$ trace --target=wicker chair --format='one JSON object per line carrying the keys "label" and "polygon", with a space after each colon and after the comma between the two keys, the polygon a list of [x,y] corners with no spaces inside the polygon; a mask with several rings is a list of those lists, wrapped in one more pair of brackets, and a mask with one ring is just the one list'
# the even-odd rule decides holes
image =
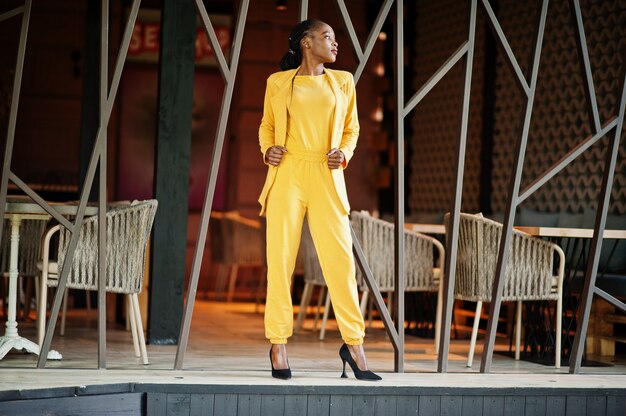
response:
{"label": "wicker chair", "polygon": [[[148,364],[148,360],[137,294],[141,292],[144,274],[144,266],[147,245],[157,207],[156,199],[136,202],[125,206],[117,206],[107,211],[106,216],[107,247],[106,254],[107,277],[106,288],[107,292],[126,294],[135,354],[142,359],[143,364]],[[40,346],[43,340],[46,319],[47,287],[58,287],[58,278],[64,262],[71,235],[70,231],[58,225],[49,229],[44,238],[40,298],[38,317],[38,337]],[[68,278],[66,288],[85,290],[98,290],[98,216],[86,218],[83,224],[74,256],[74,262]],[[59,232],[58,262],[50,261],[50,239],[55,232]],[[63,329],[67,304],[67,294],[65,292],[62,323]]]}
{"label": "wicker chair", "polygon": [[[237,280],[239,267],[265,267],[265,247],[263,227],[260,221],[243,217],[236,211],[212,213],[209,225],[211,233],[210,238],[212,261],[218,265],[218,269],[215,289],[217,297],[225,297],[228,302],[233,301]],[[226,282],[228,275],[228,284]],[[262,289],[258,287],[257,291]]]}
{"label": "wicker chair", "polygon": [[[435,350],[438,351],[442,304],[442,274],[445,254],[443,245],[433,237],[427,236],[411,230],[405,229],[404,233],[406,274],[405,279],[405,292],[437,292],[437,304],[435,322]],[[388,301],[391,306],[391,295],[394,290],[394,224],[374,217],[363,211],[359,212],[353,211],[351,215],[353,228],[360,241],[367,261],[381,292],[389,293]],[[369,292],[359,268],[357,268],[357,278],[363,294],[361,300],[361,310],[365,314]],[[438,252],[437,264],[434,263],[434,251]]]}
{"label": "wicker chair", "polygon": [[[513,230],[512,240],[501,301],[517,301],[516,322],[515,359],[520,360],[521,316],[523,301],[556,300],[556,346],[555,367],[560,369],[561,343],[562,292],[565,257],[562,249],[553,243]],[[503,224],[475,215],[461,213],[455,283],[455,298],[463,300],[477,302],[467,366],[471,367],[474,353],[481,311],[483,302],[490,302]],[[555,255],[559,258],[558,274],[554,275],[553,267]],[[446,231],[449,226],[449,214],[445,214]]]}

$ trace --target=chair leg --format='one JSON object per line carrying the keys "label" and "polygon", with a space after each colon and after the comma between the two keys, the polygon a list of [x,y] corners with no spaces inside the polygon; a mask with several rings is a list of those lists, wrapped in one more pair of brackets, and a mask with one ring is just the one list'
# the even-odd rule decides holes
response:
{"label": "chair leg", "polygon": [[125,330],[128,331],[130,330],[132,332],[131,322],[130,315],[130,309],[129,304],[130,303],[126,302],[126,306],[125,323]]}
{"label": "chair leg", "polygon": [[88,317],[90,318],[91,316],[91,293],[88,289],[86,292],[85,290],[85,297],[87,312]]}
{"label": "chair leg", "polygon": [[40,287],[40,294],[37,315],[38,316],[37,321],[38,344],[41,348],[45,334],[46,321],[47,307],[47,294],[48,290],[47,285],[43,280],[39,283]]}
{"label": "chair leg", "polygon": [[222,294],[225,290],[225,284],[227,269],[227,265],[220,263],[218,266],[216,281],[215,292],[215,298],[220,300]]}
{"label": "chair leg", "polygon": [[138,299],[138,295],[136,293],[131,295],[133,305],[134,315],[136,322],[137,330],[141,352],[142,358],[142,363],[145,365],[149,364],[146,347],[144,334],[143,329],[143,325],[140,311]]}
{"label": "chair leg", "polygon": [[310,299],[313,285],[309,283],[305,283],[303,291],[299,310],[296,323],[294,330],[294,333],[297,333],[302,327],[304,318],[306,317],[306,310],[308,306]]}
{"label": "chair leg", "polygon": [[324,313],[322,323],[320,334],[320,338],[319,336],[320,341],[323,341],[325,336],[326,326],[329,313],[331,307],[330,298],[330,294],[327,290],[326,293],[326,297]]}
{"label": "chair leg", "polygon": [[141,355],[138,339],[137,328],[134,308],[132,300],[132,295],[128,294],[130,295],[126,295],[126,301],[127,311],[126,315],[131,331],[135,357],[140,357]]}
{"label": "chair leg", "polygon": [[227,296],[227,302],[232,302],[234,295],[238,273],[238,266],[239,265],[236,264],[232,265],[231,270],[229,281]]}
{"label": "chair leg", "polygon": [[317,331],[317,325],[319,321],[320,313],[322,305],[322,298],[323,300],[327,290],[326,286],[320,286],[320,291],[319,291],[317,304],[315,316],[313,324],[313,331]]}
{"label": "chair leg", "polygon": [[516,311],[516,324],[515,341],[516,345],[515,352],[515,360],[519,360],[521,353],[520,349],[521,341],[521,326],[522,318],[521,320],[522,312],[522,301],[518,301]]}
{"label": "chair leg", "polygon": [[374,303],[374,299],[373,297],[369,297],[368,306],[368,328],[371,329],[373,324],[373,315]]}
{"label": "chair leg", "polygon": [[361,312],[363,316],[364,317],[365,317],[367,308],[367,304],[369,292],[366,290],[364,290],[362,294],[360,305]]}
{"label": "chair leg", "polygon": [[439,350],[440,338],[440,332],[442,316],[442,304],[443,300],[442,289],[441,284],[437,294],[437,304],[436,308],[435,327],[435,341],[434,339],[435,354],[437,354]]}
{"label": "chair leg", "polygon": [[556,320],[555,355],[555,368],[559,369],[561,366],[561,345],[562,323],[562,299],[560,296],[557,301]]}
{"label": "chair leg", "polygon": [[470,349],[468,354],[467,367],[472,367],[473,359],[477,337],[478,329],[482,307],[482,301],[478,301],[476,307],[475,315],[474,320],[470,344]]}
{"label": "chair leg", "polygon": [[64,295],[63,295],[62,316],[60,333],[61,337],[65,335],[66,315],[67,311],[67,306],[69,289],[65,287]]}
{"label": "chair leg", "polygon": [[255,305],[255,313],[259,313],[259,307],[266,291],[266,286],[267,278],[266,280],[267,271],[265,267],[261,267],[261,271],[260,276],[259,283],[257,287],[257,291]]}
{"label": "chair leg", "polygon": [[33,288],[33,280],[32,276],[28,276],[28,277],[25,276],[24,278],[26,286],[25,291],[25,296],[23,314],[23,318],[27,320],[30,314],[30,308],[32,296]]}

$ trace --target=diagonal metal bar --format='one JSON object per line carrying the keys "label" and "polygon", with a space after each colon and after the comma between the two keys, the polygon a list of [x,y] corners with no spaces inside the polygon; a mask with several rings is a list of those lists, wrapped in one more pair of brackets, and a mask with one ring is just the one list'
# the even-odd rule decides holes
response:
{"label": "diagonal metal bar", "polygon": [[405,270],[404,234],[405,210],[405,178],[404,174],[405,162],[404,117],[403,111],[404,101],[404,55],[403,0],[396,0],[396,22],[395,26],[396,42],[395,58],[396,62],[395,68],[396,106],[395,110],[396,124],[396,139],[394,147],[395,153],[395,164],[394,168],[395,174],[394,192],[395,196],[394,237],[394,256],[395,262],[394,285],[395,290],[394,307],[398,337],[397,346],[394,356],[394,372],[404,372],[404,334],[405,312],[404,304]]}
{"label": "diagonal metal bar", "polygon": [[418,91],[413,96],[406,105],[404,109],[404,116],[408,115],[414,108],[451,69],[468,51],[468,41],[465,41],[444,63]]}
{"label": "diagonal metal bar", "polygon": [[128,51],[128,47],[131,40],[135,22],[137,17],[140,3],[140,0],[134,0],[133,4],[131,8],[122,39],[120,50],[119,50],[108,96],[106,94],[107,100],[107,105],[112,106],[117,93]]}
{"label": "diagonal metal bar", "polygon": [[56,220],[62,224],[65,227],[70,230],[74,230],[74,225],[56,210],[53,206],[42,198],[34,191],[24,182],[16,175],[11,171],[9,171],[9,179],[13,182],[35,202],[38,204]]}
{"label": "diagonal metal bar", "polygon": [[384,323],[384,327],[393,345],[395,351],[398,351],[399,345],[399,337],[398,332],[395,327],[391,316],[383,299],[370,267],[369,266],[366,259],[361,245],[351,225],[350,227],[353,243],[353,250],[357,264],[361,270],[371,294],[373,295],[375,304],[381,316]]}
{"label": "diagonal metal bar", "polygon": [[308,0],[301,0],[300,2],[299,15],[299,20],[302,21],[306,20],[308,15]]}
{"label": "diagonal metal bar", "polygon": [[570,361],[569,373],[578,373],[581,366],[584,345],[589,322],[589,318],[594,290],[598,294],[595,284],[607,214],[611,195],[611,191],[624,121],[626,109],[626,64],[622,60],[621,95],[617,117],[618,122],[610,144],[607,148],[601,190],[599,194],[598,209],[596,216],[594,228],[594,234],[591,244],[581,299],[578,320],[580,324],[576,331]]}
{"label": "diagonal metal bar", "polygon": [[212,48],[215,56],[218,62],[219,68],[222,76],[225,80],[230,77],[230,71],[223,52],[220,46],[214,29],[202,0],[196,0],[196,3],[198,11],[202,20]]}
{"label": "diagonal metal bar", "polygon": [[[14,75],[13,85],[6,140],[2,169],[2,175],[0,181],[0,218],[4,218],[6,207],[6,201],[13,149],[17,116],[21,87],[24,64],[25,53],[30,19],[30,13],[32,4],[31,0],[26,0],[25,5],[21,7],[23,12],[19,44],[16,58],[15,77]],[[4,227],[0,227],[0,239],[2,236],[2,232]]]}
{"label": "diagonal metal bar", "polygon": [[527,81],[503,31],[488,0],[482,0],[481,3],[487,15],[490,26],[494,32],[501,46],[508,57],[507,62],[515,74],[519,85],[526,95],[529,96],[530,92],[530,88]]}
{"label": "diagonal metal bar", "polygon": [[612,295],[599,288],[596,286],[594,289],[594,293],[600,297],[614,306],[620,309],[621,311],[626,312],[626,303],[623,302],[616,298]]}
{"label": "diagonal metal bar", "polygon": [[235,75],[238,67],[238,63],[240,58],[244,32],[248,9],[249,4],[249,0],[245,1],[242,1],[239,12],[239,15],[236,24],[235,31],[233,39],[233,49],[236,53],[232,54],[231,65],[231,69],[230,71],[232,77],[228,79],[233,83],[232,87],[234,87]]}
{"label": "diagonal metal bar", "polygon": [[465,60],[464,85],[462,109],[462,114],[457,151],[455,192],[449,222],[449,230],[447,242],[443,281],[442,318],[439,339],[438,363],[437,372],[447,372],[450,341],[450,333],[453,310],[456,266],[459,232],[459,222],[462,198],[464,167],[469,118],[469,112],[471,89],[471,82],[473,70],[473,59],[475,43],[477,0],[472,0],[470,4],[467,49]]}
{"label": "diagonal metal bar", "polygon": [[569,164],[612,130],[617,125],[617,120],[614,116],[610,121],[595,134],[588,137],[572,149],[558,161],[545,171],[521,192],[518,198],[518,204],[520,204],[542,186],[555,176]]}
{"label": "diagonal metal bar", "polygon": [[[216,186],[219,167],[228,119],[240,54],[244,28],[249,4],[249,0],[241,0],[236,26],[232,53],[231,68],[223,72],[226,80],[226,87],[221,106],[214,148],[212,157],[211,168],[202,210],[197,242],[191,269],[191,273],[181,327],[175,360],[174,369],[180,370],[182,369],[189,336],[189,332],[203,255],[214,195]],[[206,16],[204,6],[201,2],[197,2],[198,8],[202,8]]]}
{"label": "diagonal metal bar", "polygon": [[368,38],[366,44],[363,55],[356,68],[354,74],[355,84],[359,80],[363,70],[369,58],[380,33],[385,20],[387,17],[394,0],[385,0],[385,2],[381,8]]}
{"label": "diagonal metal bar", "polygon": [[505,281],[505,273],[508,261],[508,254],[512,239],[512,231],[518,199],[519,190],[523,169],[526,148],[533,108],[543,41],[549,0],[543,0],[537,26],[536,39],[532,56],[531,69],[531,83],[525,110],[521,137],[517,141],[515,150],[513,154],[517,156],[517,161],[513,164],[513,168],[505,215],[493,285],[487,330],[480,368],[480,372],[489,372],[491,367],[498,319],[502,298],[502,293]]}
{"label": "diagonal metal bar", "polygon": [[[100,110],[100,120],[96,138],[82,189],[73,231],[68,246],[66,258],[73,258],[78,241],[78,231],[82,226],[86,207],[90,191],[93,184],[96,169],[100,160],[103,149],[106,145],[106,132],[119,85],[119,81],[130,42],[130,36],[125,32],[133,28],[136,20],[141,0],[133,0],[121,46],[119,52],[112,83],[109,92],[101,92],[106,98],[106,104]],[[68,261],[64,265],[59,277],[58,289],[53,302],[47,327],[37,364],[37,368],[44,368],[62,300],[62,295],[65,289],[72,262]],[[101,25],[102,34],[106,34],[101,40],[101,48],[108,51],[108,27],[104,27],[104,23],[108,20],[108,7],[103,8],[103,15]],[[108,84],[108,80],[101,76],[101,81]],[[100,170],[106,170],[106,166],[100,164]],[[108,0],[104,0],[108,5]]]}
{"label": "diagonal metal bar", "polygon": [[583,88],[586,96],[587,109],[592,127],[592,131],[597,132],[600,130],[601,123],[598,108],[590,62],[582,15],[579,0],[570,0],[569,2],[576,31],[578,36],[575,36],[578,51],[578,55],[583,64],[580,68],[582,77],[586,88]]}
{"label": "diagonal metal bar", "polygon": [[[375,281],[356,235],[351,226],[351,231],[353,242],[353,249],[357,263],[363,272],[367,284],[374,297],[376,305],[383,319],[384,325],[394,348],[395,366],[395,371],[403,371],[404,339],[404,319],[402,315],[398,319],[398,323],[400,330],[396,330],[394,323],[380,293],[378,286]],[[383,24],[393,3],[393,0],[386,0],[381,9],[366,42],[366,50],[365,54],[362,53],[348,13],[342,0],[338,0],[338,4],[352,40],[355,51],[358,57],[359,62],[353,76],[356,84],[360,78],[362,71],[370,56]],[[396,292],[396,299],[399,305],[399,310],[404,310],[404,290],[401,286]],[[403,23],[402,10],[400,6],[400,14],[399,21],[402,29]],[[397,270],[399,264],[397,260],[395,264]],[[397,79],[400,79],[402,73],[399,73]],[[400,110],[397,114],[401,115]],[[403,171],[401,174],[403,179]]]}
{"label": "diagonal metal bar", "polygon": [[363,57],[363,52],[360,45],[356,32],[353,25],[348,11],[345,4],[344,0],[337,0],[337,4],[345,24],[351,41],[353,46],[354,51],[357,57],[357,61],[362,61]]}
{"label": "diagonal metal bar", "polygon": [[0,15],[0,22],[1,22],[10,18],[18,15],[24,12],[26,8],[25,4],[24,6],[20,6],[13,9]]}

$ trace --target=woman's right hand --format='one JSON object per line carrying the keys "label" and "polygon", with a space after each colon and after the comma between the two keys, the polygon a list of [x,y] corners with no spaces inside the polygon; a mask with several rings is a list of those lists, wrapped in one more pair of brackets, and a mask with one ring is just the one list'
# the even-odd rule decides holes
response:
{"label": "woman's right hand", "polygon": [[286,147],[276,145],[269,148],[266,152],[265,157],[265,161],[269,164],[273,166],[278,166],[282,160],[283,154],[287,152]]}

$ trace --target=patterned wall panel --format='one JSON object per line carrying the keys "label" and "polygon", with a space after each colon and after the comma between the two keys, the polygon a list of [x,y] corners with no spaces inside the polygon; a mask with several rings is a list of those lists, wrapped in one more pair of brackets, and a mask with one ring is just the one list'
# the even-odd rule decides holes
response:
{"label": "patterned wall panel", "polygon": [[[413,136],[405,138],[412,150],[407,181],[409,189],[408,212],[444,212],[449,210],[454,192],[456,151],[459,135],[463,89],[462,76],[465,69],[464,61],[460,61],[414,110],[408,118],[412,124]],[[435,1],[422,1],[417,3],[416,35],[413,44],[413,66],[415,73],[413,87],[416,92],[468,37],[468,3],[454,0]],[[484,18],[478,13],[476,44],[472,85],[470,119],[465,170],[465,186],[463,192],[463,210],[478,211],[479,201],[480,148],[484,50]]]}
{"label": "patterned wall panel", "polygon": [[[550,1],[536,95],[522,181],[522,188],[539,175],[578,143],[591,133],[575,39],[575,33],[567,0]],[[588,0],[581,3],[601,120],[603,122],[615,113],[619,92],[621,52],[626,46],[626,0],[609,1]],[[524,207],[545,211],[560,211],[581,212],[587,207],[596,208],[608,138],[596,144],[524,202]],[[505,209],[515,141],[519,137],[521,117],[525,102],[503,57],[500,53],[497,59],[496,96],[495,111],[492,209],[497,212]],[[536,25],[537,2],[521,2],[514,0],[500,0],[498,16],[510,43],[526,73]],[[626,145],[622,138],[609,212],[622,214],[626,213]]]}

